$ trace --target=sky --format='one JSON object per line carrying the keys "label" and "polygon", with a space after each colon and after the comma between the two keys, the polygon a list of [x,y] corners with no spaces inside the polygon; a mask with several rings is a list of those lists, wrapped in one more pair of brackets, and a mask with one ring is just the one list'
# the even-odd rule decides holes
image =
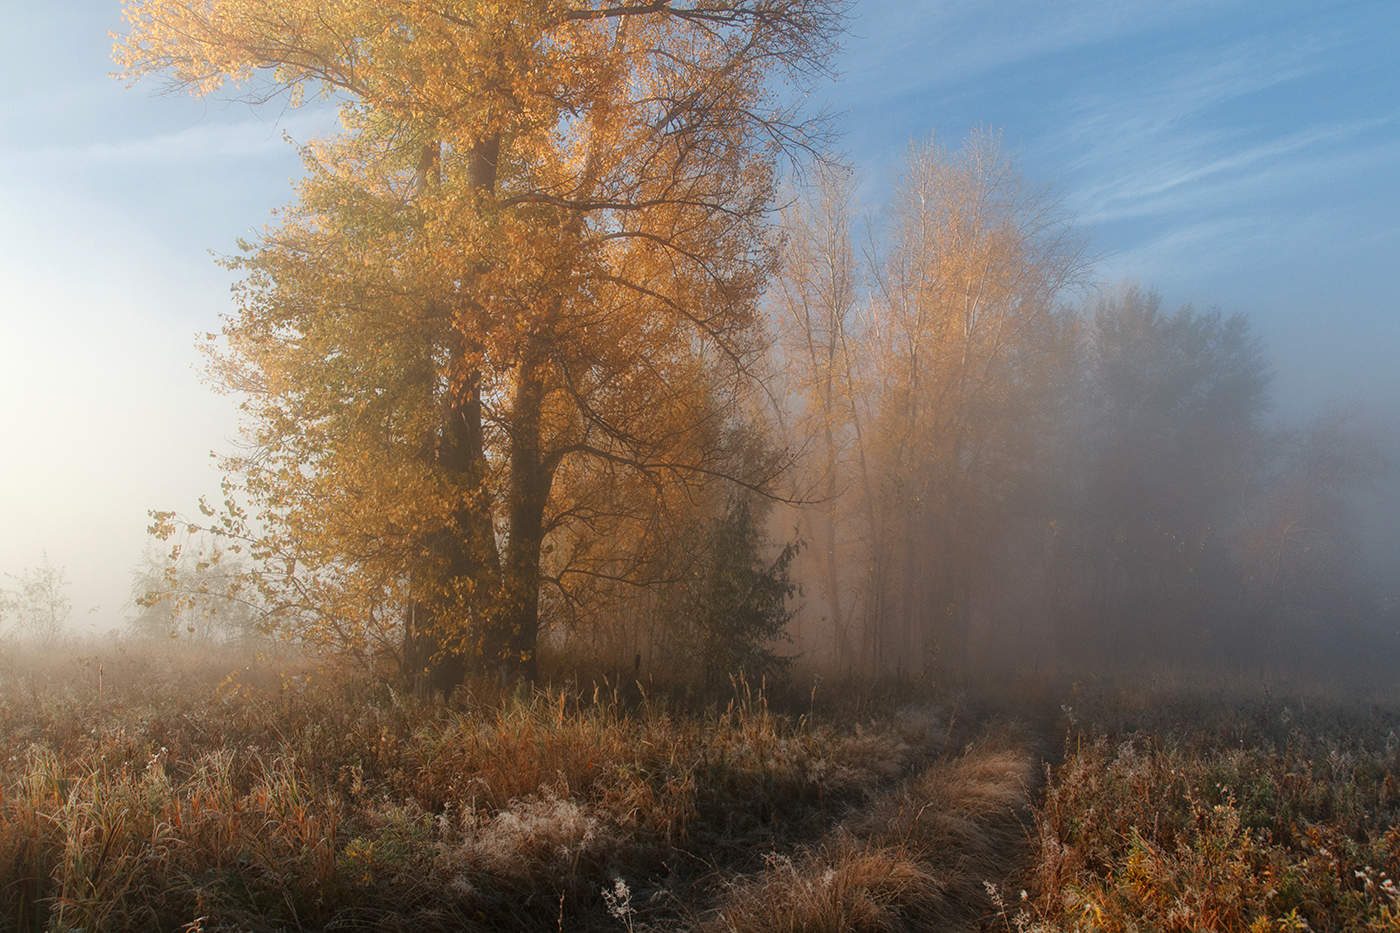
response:
{"label": "sky", "polygon": [[[830,110],[843,132],[841,147],[860,172],[862,204],[877,210],[911,141],[933,137],[952,148],[977,127],[998,131],[1030,179],[1052,187],[1088,232],[1102,283],[1130,280],[1159,290],[1167,302],[1248,313],[1275,363],[1279,407],[1293,412],[1365,404],[1400,430],[1400,307],[1392,278],[1400,259],[1400,3],[1195,0],[1003,0],[855,0],[835,79],[812,90],[812,105]],[[324,109],[292,111],[165,93],[156,82],[129,88],[112,76],[110,31],[122,29],[118,0],[21,4],[0,37],[0,573],[17,573],[45,559],[67,570],[78,625],[109,628],[129,613],[131,578],[147,546],[148,508],[193,511],[197,496],[219,492],[213,451],[229,451],[236,436],[236,404],[200,382],[196,335],[217,329],[233,279],[213,261],[271,221],[270,211],[289,201],[301,165],[292,144],[333,131],[335,117]]]}

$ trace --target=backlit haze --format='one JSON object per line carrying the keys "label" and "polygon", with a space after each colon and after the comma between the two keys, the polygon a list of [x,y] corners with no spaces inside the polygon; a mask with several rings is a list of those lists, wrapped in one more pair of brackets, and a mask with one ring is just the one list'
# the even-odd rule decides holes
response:
{"label": "backlit haze", "polygon": [[[818,91],[845,131],[842,148],[857,167],[868,203],[880,202],[910,140],[933,133],[953,147],[975,126],[998,128],[1029,177],[1054,186],[1091,234],[1100,282],[1132,280],[1161,291],[1168,307],[1187,302],[1249,313],[1276,367],[1279,405],[1296,413],[1339,402],[1400,430],[1400,313],[1391,279],[1400,249],[1400,72],[1394,65],[1400,3],[1069,2],[1060,4],[857,0],[836,83]],[[195,336],[217,329],[231,277],[210,258],[259,230],[274,209],[290,200],[300,161],[284,136],[301,141],[335,130],[335,115],[325,105],[281,113],[217,99],[194,100],[147,83],[131,90],[112,78],[109,31],[122,28],[116,2],[25,4],[0,40],[0,412],[0,572],[18,573],[48,555],[72,580],[75,625],[104,628],[122,621],[151,508],[192,509],[199,494],[217,494],[219,477],[209,451],[228,449],[235,435],[235,407],[199,382]]]}

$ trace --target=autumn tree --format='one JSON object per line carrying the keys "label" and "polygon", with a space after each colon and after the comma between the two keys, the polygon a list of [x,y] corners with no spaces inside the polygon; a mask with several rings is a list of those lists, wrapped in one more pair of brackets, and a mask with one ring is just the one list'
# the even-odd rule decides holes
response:
{"label": "autumn tree", "polygon": [[884,247],[876,260],[868,355],[879,368],[868,378],[873,396],[872,453],[878,480],[872,484],[874,587],[883,593],[875,653],[907,670],[935,669],[960,674],[967,659],[972,597],[1013,496],[1035,462],[1037,426],[1052,409],[1066,331],[1058,303],[1083,272],[1083,242],[1052,196],[1028,185],[993,134],[976,133],[956,152],[929,143],[914,147],[893,199]]}
{"label": "autumn tree", "polygon": [[799,453],[793,476],[796,498],[809,504],[798,511],[818,585],[808,598],[818,598],[831,630],[831,646],[840,665],[855,664],[859,646],[854,628],[874,615],[862,610],[862,600],[870,595],[866,582],[849,571],[863,566],[870,542],[870,474],[864,448],[868,398],[860,390],[871,361],[862,357],[860,269],[852,242],[853,174],[846,168],[832,165],[815,174],[810,185],[783,212],[784,245],[781,267],[770,296],[777,340],[775,367],[785,409],[783,427],[788,447]]}
{"label": "autumn tree", "polygon": [[787,211],[784,260],[771,303],[781,339],[776,368],[784,376],[790,443],[805,454],[798,463],[798,484],[810,504],[803,514],[813,546],[807,573],[820,581],[821,606],[832,620],[836,654],[845,666],[874,671],[961,672],[965,666],[975,588],[986,576],[1013,500],[1035,466],[1041,430],[1061,392],[1071,330],[1057,303],[1083,272],[1082,243],[1053,197],[1028,185],[994,134],[976,133],[956,152],[928,142],[912,146],[883,219],[870,225],[862,269],[851,241],[851,179],[828,173]]}
{"label": "autumn tree", "polygon": [[1059,511],[1056,599],[1064,655],[1098,652],[1117,663],[1161,657],[1165,651],[1209,653],[1209,628],[1227,625],[1226,613],[1238,610],[1239,579],[1230,553],[1245,507],[1257,493],[1265,465],[1265,414],[1269,401],[1270,371],[1246,317],[1184,307],[1168,312],[1157,294],[1129,286],[1103,296],[1086,312],[1079,381],[1072,407],[1073,420],[1061,425],[1068,454],[1056,467],[1068,477]]}
{"label": "autumn tree", "polygon": [[18,574],[4,574],[0,591],[0,631],[7,629],[24,636],[44,640],[53,639],[63,632],[71,618],[72,606],[67,575],[63,567],[52,563],[45,552],[39,564]]}
{"label": "autumn tree", "polygon": [[774,262],[768,227],[777,160],[812,145],[816,128],[785,103],[781,81],[818,74],[840,19],[831,0],[636,0],[313,2],[305,0],[148,0],[126,4],[129,27],[116,52],[129,77],[160,73],[197,94],[234,82],[261,100],[285,91],[293,104],[322,92],[339,102],[345,133],[305,149],[306,177],[280,224],[232,262],[244,276],[213,373],[243,396],[253,450],[228,462],[249,512],[234,501],[211,526],[246,543],[265,568],[266,606],[314,636],[397,649],[408,671],[431,668],[436,685],[449,688],[473,659],[506,661],[534,672],[542,590],[568,579],[570,563],[554,563],[553,543],[587,539],[597,484],[620,471],[653,491],[727,475],[730,463],[717,443],[764,342],[755,304]]}
{"label": "autumn tree", "polygon": [[187,638],[200,642],[249,640],[258,636],[258,623],[262,615],[256,588],[250,584],[248,568],[242,559],[221,549],[217,541],[185,536],[173,550],[173,554],[150,551],[132,574],[131,601],[135,611],[129,622],[130,629],[141,636],[156,638]]}

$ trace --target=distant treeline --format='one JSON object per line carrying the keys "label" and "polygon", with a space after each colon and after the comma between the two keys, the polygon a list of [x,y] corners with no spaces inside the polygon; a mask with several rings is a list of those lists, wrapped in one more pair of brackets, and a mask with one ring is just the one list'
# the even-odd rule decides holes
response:
{"label": "distant treeline", "polygon": [[1272,367],[1247,318],[1214,310],[1164,309],[1157,295],[1138,287],[1090,288],[1071,220],[1045,194],[1029,191],[991,137],[978,136],[957,153],[916,146],[889,206],[863,246],[852,244],[851,179],[830,174],[789,214],[787,258],[773,296],[788,445],[803,452],[794,473],[815,502],[795,512],[801,536],[812,545],[799,564],[804,595],[799,649],[816,664],[854,672],[961,677],[996,669],[1087,676],[1169,668],[1384,673],[1400,654],[1400,623],[1395,598],[1397,538],[1370,541],[1361,506],[1400,515],[1383,440],[1345,409],[1297,422],[1271,410]]}

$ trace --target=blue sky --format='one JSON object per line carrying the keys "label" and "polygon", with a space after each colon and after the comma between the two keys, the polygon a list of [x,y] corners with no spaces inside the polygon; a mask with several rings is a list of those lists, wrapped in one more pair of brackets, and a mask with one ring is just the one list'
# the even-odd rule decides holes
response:
{"label": "blue sky", "polygon": [[[1277,363],[1279,398],[1290,409],[1364,398],[1392,416],[1400,407],[1400,307],[1392,279],[1400,254],[1400,2],[1167,2],[857,0],[836,84],[818,88],[815,101],[840,114],[845,149],[862,173],[865,206],[877,207],[911,140],[931,134],[953,146],[973,127],[999,129],[1031,178],[1053,186],[1090,232],[1104,282],[1129,278],[1160,289],[1168,300],[1250,313]],[[122,25],[117,0],[24,4],[0,36],[0,434],[0,572],[34,565],[43,551],[68,568],[79,618],[103,625],[119,619],[150,507],[188,508],[198,494],[218,490],[208,451],[227,448],[235,425],[231,402],[204,389],[195,374],[194,334],[216,328],[230,281],[208,253],[232,251],[235,237],[257,231],[288,198],[300,163],[282,135],[304,140],[334,128],[327,112],[256,111],[237,103],[160,94],[154,85],[128,89],[112,78],[108,32]]]}

